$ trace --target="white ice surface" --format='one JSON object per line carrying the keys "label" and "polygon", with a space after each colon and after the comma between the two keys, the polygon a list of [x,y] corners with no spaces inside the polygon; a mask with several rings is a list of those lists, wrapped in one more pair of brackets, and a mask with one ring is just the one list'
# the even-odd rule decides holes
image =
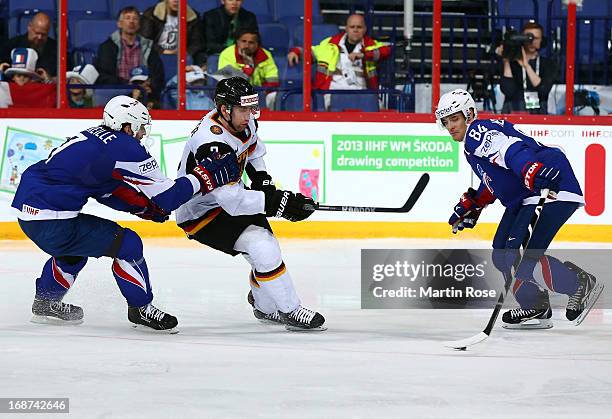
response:
{"label": "white ice surface", "polygon": [[[70,417],[207,418],[473,418],[480,417],[527,418],[612,417],[612,312],[597,310],[579,328],[570,325],[556,312],[554,329],[543,331],[506,331],[498,325],[489,339],[464,353],[443,348],[442,341],[470,336],[481,330],[490,313],[486,310],[360,310],[360,248],[412,248],[467,246],[467,242],[393,240],[283,241],[284,258],[305,305],[319,310],[327,317],[328,332],[310,334],[285,332],[282,327],[257,324],[246,301],[248,266],[241,257],[232,258],[186,240],[145,240],[145,254],[156,293],[155,304],[180,318],[179,335],[153,335],[130,329],[126,316],[126,306],[111,275],[109,259],[91,259],[65,300],[84,306],[85,323],[70,328],[29,323],[34,282],[47,256],[27,242],[0,242],[0,308],[0,397],[70,397]],[[473,242],[474,247],[489,247],[485,242]]]}

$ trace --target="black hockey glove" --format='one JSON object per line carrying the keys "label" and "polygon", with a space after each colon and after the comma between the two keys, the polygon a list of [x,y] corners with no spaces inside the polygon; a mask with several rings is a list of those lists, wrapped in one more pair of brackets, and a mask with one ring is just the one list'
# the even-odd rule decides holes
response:
{"label": "black hockey glove", "polygon": [[251,182],[250,189],[255,190],[262,191],[266,193],[269,192],[273,192],[277,190],[271,176],[267,172],[263,171],[257,171],[252,176],[248,176],[251,178]]}
{"label": "black hockey glove", "polygon": [[265,193],[265,212],[267,217],[281,217],[293,222],[301,221],[309,217],[314,211],[313,209],[308,210],[304,209],[305,204],[311,204],[314,208],[315,202],[311,199],[306,197],[300,193],[296,194],[290,191],[278,190],[270,190]]}

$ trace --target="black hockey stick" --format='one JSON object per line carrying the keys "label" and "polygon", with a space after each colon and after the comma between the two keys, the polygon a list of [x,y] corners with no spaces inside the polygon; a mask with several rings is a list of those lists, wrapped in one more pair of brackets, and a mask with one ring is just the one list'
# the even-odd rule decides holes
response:
{"label": "black hockey stick", "polygon": [[429,181],[430,177],[428,173],[424,173],[418,181],[411,194],[403,206],[398,208],[382,207],[349,206],[337,205],[323,205],[316,202],[314,206],[310,204],[305,204],[303,208],[307,210],[328,211],[357,212],[377,212],[400,213],[405,213],[411,210],[425,189]]}
{"label": "black hockey stick", "polygon": [[[443,346],[459,350],[466,350],[468,346],[474,345],[483,341],[489,337],[501,310],[505,299],[514,281],[514,275],[510,272],[503,272],[505,283],[504,291],[500,295],[496,305],[484,330],[478,334],[470,337],[454,341],[445,342]],[[522,246],[523,252],[519,254],[514,264],[515,271],[521,263],[526,251],[528,245],[539,219],[546,199],[549,193],[549,189],[542,189],[539,201],[536,206],[528,227],[528,231],[523,241]]]}

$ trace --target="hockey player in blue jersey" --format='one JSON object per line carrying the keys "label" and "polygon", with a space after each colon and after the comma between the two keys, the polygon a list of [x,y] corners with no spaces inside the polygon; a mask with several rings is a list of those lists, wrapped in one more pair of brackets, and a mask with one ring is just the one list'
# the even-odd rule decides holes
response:
{"label": "hockey player in blue jersey", "polygon": [[547,288],[551,291],[569,296],[565,317],[576,324],[581,323],[601,293],[604,284],[598,284],[594,276],[570,262],[562,262],[553,257],[545,255],[545,251],[561,227],[584,202],[582,191],[566,156],[559,148],[546,146],[539,143],[516,128],[512,123],[502,120],[478,120],[475,101],[466,90],[457,89],[442,96],[435,113],[437,121],[447,130],[455,141],[464,142],[464,155],[481,183],[476,190],[469,188],[456,205],[448,222],[453,228],[453,232],[474,227],[483,208],[498,199],[506,209],[497,229],[493,242],[493,262],[500,271],[509,272],[525,235],[541,190],[549,189],[549,195],[522,261],[516,272],[513,293],[520,307],[503,313],[502,319],[505,328],[552,328],[552,315]]}
{"label": "hockey player in blue jersey", "polygon": [[90,257],[113,257],[112,271],[120,290],[128,303],[128,319],[135,326],[173,333],[177,332],[177,318],[152,306],[153,295],[141,239],[134,231],[122,227],[115,222],[80,212],[88,199],[93,198],[114,209],[132,213],[142,218],[158,222],[164,222],[170,213],[195,195],[204,195],[223,185],[238,180],[239,173],[237,161],[233,153],[222,156],[215,155],[197,163],[192,171],[174,180],[163,175],[158,164],[141,143],[142,139],[148,135],[151,123],[148,111],[140,102],[126,96],[116,96],[104,108],[103,124],[80,132],[52,151],[47,159],[34,164],[24,172],[12,204],[22,231],[42,250],[51,255],[36,282],[36,292],[32,310],[34,323],[82,323],[83,311],[80,307],[61,301]]}

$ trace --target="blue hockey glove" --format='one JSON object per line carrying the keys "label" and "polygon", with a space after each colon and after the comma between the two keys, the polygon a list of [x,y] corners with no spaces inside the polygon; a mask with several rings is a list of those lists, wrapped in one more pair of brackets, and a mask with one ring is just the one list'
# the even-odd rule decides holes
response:
{"label": "blue hockey glove", "polygon": [[146,220],[150,220],[155,222],[162,223],[169,219],[169,214],[153,202],[153,201],[149,201],[148,205],[141,210],[137,212],[131,213],[141,218]]}
{"label": "blue hockey glove", "polygon": [[538,192],[543,189],[548,189],[552,192],[555,193],[559,191],[561,178],[562,177],[559,169],[552,166],[544,166],[544,164],[536,161],[537,162],[528,162],[524,167],[522,171],[524,186],[531,191]]}
{"label": "blue hockey glove", "polygon": [[204,159],[193,169],[192,174],[196,176],[200,182],[201,186],[200,192],[204,194],[208,193],[215,189],[231,182],[237,181],[240,175],[240,171],[235,153],[227,153],[221,156],[216,153],[209,157]]}
{"label": "blue hockey glove", "polygon": [[467,192],[462,195],[459,202],[455,206],[452,214],[448,221],[452,228],[453,233],[455,234],[465,228],[474,228],[481,212],[484,207],[495,200],[494,196],[487,191],[479,196],[477,191],[470,187]]}

